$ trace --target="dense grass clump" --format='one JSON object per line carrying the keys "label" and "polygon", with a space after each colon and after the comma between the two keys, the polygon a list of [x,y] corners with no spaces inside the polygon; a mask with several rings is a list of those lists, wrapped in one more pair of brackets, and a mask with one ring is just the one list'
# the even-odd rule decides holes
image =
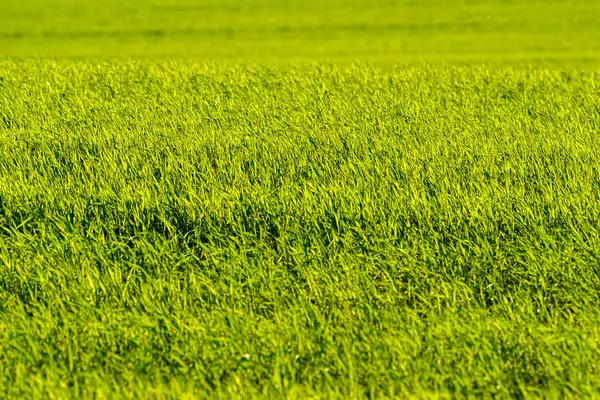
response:
{"label": "dense grass clump", "polygon": [[363,65],[344,69],[323,65],[303,65],[279,70],[246,65],[226,67],[164,63],[72,62],[0,62],[0,386],[5,396],[150,397],[302,397],[349,398],[438,394],[452,396],[598,395],[600,347],[600,75],[534,69],[436,68],[374,69]]}

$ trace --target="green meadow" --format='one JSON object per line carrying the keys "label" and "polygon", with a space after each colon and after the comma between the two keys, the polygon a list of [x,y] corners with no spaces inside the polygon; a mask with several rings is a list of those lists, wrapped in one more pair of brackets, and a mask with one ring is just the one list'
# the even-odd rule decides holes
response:
{"label": "green meadow", "polygon": [[0,56],[23,57],[98,59],[173,59],[205,61],[248,61],[275,66],[299,62],[328,61],[337,63],[368,62],[384,66],[413,63],[489,63],[499,65],[526,64],[597,69],[600,64],[600,2],[595,0],[257,0],[3,0],[0,9]]}
{"label": "green meadow", "polygon": [[567,398],[600,398],[600,3],[593,1],[403,1],[143,0],[138,1],[4,0],[0,6],[0,398],[191,399]]}

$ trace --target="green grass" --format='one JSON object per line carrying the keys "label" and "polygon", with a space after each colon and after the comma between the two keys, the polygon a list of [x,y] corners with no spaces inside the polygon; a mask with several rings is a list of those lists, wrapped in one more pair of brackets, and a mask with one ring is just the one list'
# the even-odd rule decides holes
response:
{"label": "green grass", "polygon": [[276,69],[247,64],[227,66],[165,62],[0,62],[0,394],[11,397],[62,397],[359,398],[449,396],[571,397],[600,396],[600,74],[532,68],[434,67],[380,69],[362,65],[299,64]]}
{"label": "green grass", "polygon": [[407,64],[424,61],[430,63],[487,63],[497,65],[520,63],[594,69],[600,68],[600,2],[596,0],[418,0],[169,0],[3,0],[0,9],[0,57],[85,58],[155,59],[160,58],[194,59],[199,61],[242,60],[272,65],[317,60],[349,64],[358,60],[384,65]]}

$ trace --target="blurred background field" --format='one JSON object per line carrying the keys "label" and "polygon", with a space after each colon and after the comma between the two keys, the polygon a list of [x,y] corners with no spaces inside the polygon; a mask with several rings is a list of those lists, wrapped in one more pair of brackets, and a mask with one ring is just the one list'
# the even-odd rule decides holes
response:
{"label": "blurred background field", "polygon": [[381,65],[416,63],[489,63],[502,65],[520,63],[594,69],[600,65],[600,2],[592,0],[565,1],[443,0],[409,1],[405,0],[149,0],[3,0],[0,9],[0,57],[87,58],[168,58],[203,60],[240,60],[270,64],[290,63],[300,61],[328,61],[349,63],[359,60]]}

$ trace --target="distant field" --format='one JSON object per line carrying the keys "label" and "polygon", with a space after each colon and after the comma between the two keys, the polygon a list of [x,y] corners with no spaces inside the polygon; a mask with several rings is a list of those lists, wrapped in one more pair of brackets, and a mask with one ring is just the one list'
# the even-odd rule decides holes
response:
{"label": "distant field", "polygon": [[419,396],[598,396],[600,349],[600,75],[521,68],[502,69],[433,67],[390,69],[317,65],[276,68],[181,63],[30,62],[0,62],[0,384],[1,396],[99,398],[131,397],[268,398],[368,398]]}
{"label": "distant field", "polygon": [[560,1],[440,0],[409,1],[405,0],[195,0],[3,0],[0,9],[0,57],[101,58],[171,58],[205,60],[243,60],[272,65],[300,61],[329,61],[348,63],[358,60],[384,65],[415,63],[489,63],[502,65],[520,63],[594,69],[600,68],[600,2],[595,0]]}

